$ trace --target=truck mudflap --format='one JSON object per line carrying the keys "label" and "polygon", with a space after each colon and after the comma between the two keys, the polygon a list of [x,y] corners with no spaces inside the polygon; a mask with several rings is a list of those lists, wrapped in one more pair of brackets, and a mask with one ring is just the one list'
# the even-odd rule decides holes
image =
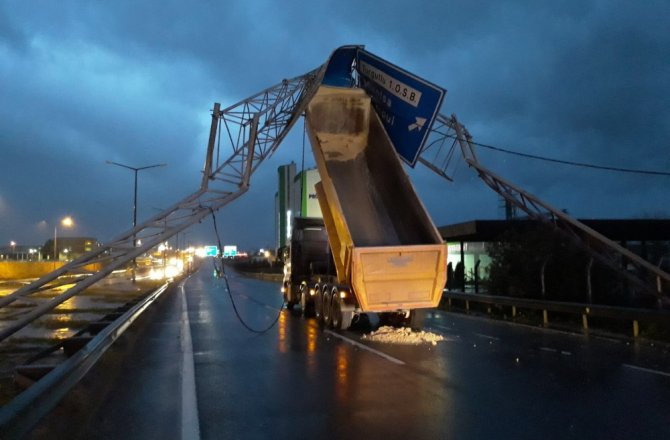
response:
{"label": "truck mudflap", "polygon": [[446,262],[447,250],[445,244],[430,245],[368,247],[354,248],[352,254],[352,286],[362,310],[381,312],[409,309],[438,307],[446,280]]}

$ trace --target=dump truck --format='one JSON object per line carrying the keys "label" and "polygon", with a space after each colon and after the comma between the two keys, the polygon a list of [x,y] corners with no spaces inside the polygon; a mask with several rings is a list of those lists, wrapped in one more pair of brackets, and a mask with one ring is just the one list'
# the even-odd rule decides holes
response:
{"label": "dump truck", "polygon": [[348,328],[354,317],[362,313],[375,312],[384,317],[403,317],[414,326],[418,325],[419,310],[438,306],[446,280],[447,247],[415,191],[368,95],[360,88],[321,86],[306,109],[306,127],[321,180],[316,186],[317,196],[322,213],[328,246],[306,256],[304,250],[307,246],[315,251],[316,229],[307,234],[307,227],[318,228],[313,222],[309,227],[305,221],[296,221],[286,266],[283,290],[289,309],[300,302],[305,312],[313,311],[318,320],[331,327]]}

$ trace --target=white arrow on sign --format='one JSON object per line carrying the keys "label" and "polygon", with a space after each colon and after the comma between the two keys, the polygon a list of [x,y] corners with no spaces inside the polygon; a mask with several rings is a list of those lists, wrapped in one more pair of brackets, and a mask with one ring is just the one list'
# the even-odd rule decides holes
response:
{"label": "white arrow on sign", "polygon": [[408,130],[411,131],[417,128],[420,132],[424,125],[427,120],[426,118],[416,117],[415,118],[416,122],[411,124],[408,126]]}

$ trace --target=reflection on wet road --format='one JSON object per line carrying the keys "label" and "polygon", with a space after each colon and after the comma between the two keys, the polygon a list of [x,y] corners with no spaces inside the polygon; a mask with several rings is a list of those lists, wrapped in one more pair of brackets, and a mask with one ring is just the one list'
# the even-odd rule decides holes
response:
{"label": "reflection on wet road", "polygon": [[[192,323],[195,352],[206,353],[194,359],[202,438],[216,438],[221,432],[232,438],[559,438],[577,435],[614,438],[625,437],[650,438],[670,433],[670,427],[663,423],[670,410],[670,378],[624,367],[624,363],[637,363],[670,370],[667,351],[628,345],[624,342],[600,340],[493,322],[436,311],[430,314],[426,326],[448,338],[437,345],[408,346],[370,343],[361,339],[364,329],[337,333],[321,329],[313,319],[306,320],[285,310],[273,330],[260,336],[244,331],[231,309],[222,281],[200,277],[190,280],[189,313],[200,317],[203,309],[211,311],[210,320]],[[231,276],[231,289],[241,316],[260,328],[273,320],[279,298],[277,284]]]}
{"label": "reflection on wet road", "polygon": [[[449,439],[513,438],[517,439],[616,438],[654,439],[670,438],[670,374],[670,359],[667,349],[547,331],[438,311],[430,312],[425,326],[447,338],[435,346],[429,344],[413,346],[370,342],[361,338],[365,329],[336,332],[324,330],[314,321],[284,309],[274,327],[262,335],[246,331],[233,311],[224,282],[203,269],[184,283],[184,303],[179,295],[170,295],[150,323],[150,332],[133,344],[112,393],[102,399],[76,439],[94,435],[101,438],[181,438],[181,432],[198,433],[201,438],[278,439],[362,438],[367,439]],[[276,319],[281,298],[277,284],[230,275],[230,286],[240,317],[253,328],[265,328]],[[193,390],[181,377],[189,359],[193,366]],[[183,346],[185,317],[193,346]],[[198,407],[186,412],[181,405],[191,397]]]}

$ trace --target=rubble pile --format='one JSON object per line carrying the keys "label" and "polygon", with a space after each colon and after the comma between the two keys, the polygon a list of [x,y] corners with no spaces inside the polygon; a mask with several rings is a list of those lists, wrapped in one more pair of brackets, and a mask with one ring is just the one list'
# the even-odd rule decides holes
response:
{"label": "rubble pile", "polygon": [[382,326],[379,329],[368,334],[363,335],[363,339],[376,342],[400,344],[417,345],[427,343],[437,346],[437,342],[446,340],[443,336],[431,332],[421,331],[414,331],[410,328],[397,328],[389,326]]}

